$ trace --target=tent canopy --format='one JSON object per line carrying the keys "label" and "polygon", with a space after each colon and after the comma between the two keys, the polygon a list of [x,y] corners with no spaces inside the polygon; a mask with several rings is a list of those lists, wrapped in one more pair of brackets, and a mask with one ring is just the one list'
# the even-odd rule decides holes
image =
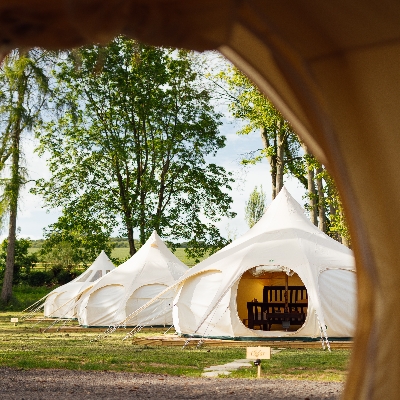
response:
{"label": "tent canopy", "polygon": [[75,308],[75,304],[83,292],[93,286],[96,281],[110,272],[115,269],[115,267],[103,250],[87,270],[70,282],[55,289],[48,295],[44,304],[44,317],[65,318],[76,318]]}
{"label": "tent canopy", "polygon": [[[194,267],[181,279],[177,296],[174,301],[174,327],[179,333],[209,336],[245,337],[258,336],[297,336],[320,337],[321,327],[327,326],[327,335],[331,337],[348,337],[353,335],[355,318],[355,271],[354,258],[351,250],[329,237],[312,224],[305,216],[304,211],[284,187],[256,225],[244,235]],[[254,276],[276,272],[295,273],[307,289],[308,295],[307,321],[296,331],[260,331],[247,328],[243,323],[237,310],[241,307],[240,302],[251,301],[254,295],[249,286],[246,294],[240,286],[241,280],[249,270]],[[331,288],[342,288],[339,292]]]}
{"label": "tent canopy", "polygon": [[[78,319],[80,324],[84,326],[111,326],[116,324],[180,278],[188,269],[167,247],[155,231],[147,241],[132,257],[109,274],[101,279],[88,291],[82,297],[78,307]],[[172,314],[171,310],[173,293],[168,296],[163,297],[137,319],[130,321],[132,325],[142,324],[147,325],[165,325],[172,324]]]}

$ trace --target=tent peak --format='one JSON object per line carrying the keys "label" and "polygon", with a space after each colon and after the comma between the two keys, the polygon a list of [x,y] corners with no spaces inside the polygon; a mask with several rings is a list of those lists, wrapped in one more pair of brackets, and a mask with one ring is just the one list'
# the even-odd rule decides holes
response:
{"label": "tent peak", "polygon": [[[307,225],[309,230],[314,226],[305,214],[305,210],[294,198],[284,185],[283,187],[275,198],[270,204],[261,218],[255,225],[252,230],[258,226],[262,226],[265,229],[269,230],[283,228],[288,225],[292,228],[296,220],[299,222],[301,221]],[[303,224],[303,230],[305,227]]]}

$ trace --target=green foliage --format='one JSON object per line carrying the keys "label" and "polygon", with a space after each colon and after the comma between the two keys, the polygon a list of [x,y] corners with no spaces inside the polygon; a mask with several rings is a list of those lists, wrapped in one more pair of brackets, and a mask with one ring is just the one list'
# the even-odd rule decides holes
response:
{"label": "green foliage", "polygon": [[[314,206],[317,210],[322,207],[325,211],[326,225],[325,233],[347,246],[351,246],[351,240],[348,226],[346,220],[342,202],[341,201],[339,193],[331,176],[321,163],[320,163],[311,154],[307,154],[303,157],[306,161],[306,169],[312,169],[315,173],[315,180],[320,179],[323,183],[323,195],[319,197],[318,193],[306,193],[305,198],[309,200],[314,198]],[[305,204],[306,210],[311,211],[310,202]]]}
{"label": "green foliage", "polygon": [[[15,259],[14,266],[13,283],[16,284],[27,279],[27,276],[29,276],[31,269],[37,261],[37,257],[36,254],[29,254],[29,248],[31,244],[31,240],[22,238],[20,239],[16,239],[15,244]],[[3,278],[6,264],[7,250],[8,241],[6,238],[0,245],[0,280],[4,279]]]}
{"label": "green foliage", "polygon": [[340,197],[339,193],[330,175],[326,173],[324,178],[327,183],[326,190],[327,192],[326,203],[331,212],[330,211],[328,230],[330,235],[337,240],[340,240],[341,242],[351,248],[351,240],[350,233],[346,219],[343,204]]}
{"label": "green foliage", "polygon": [[256,151],[250,153],[247,158],[242,160],[242,164],[254,164],[266,158],[270,164],[271,178],[273,191],[272,195],[273,199],[282,186],[284,174],[290,174],[300,180],[303,185],[307,186],[307,180],[304,175],[304,162],[301,152],[301,143],[289,123],[272,104],[244,74],[233,66],[218,74],[218,78],[223,81],[227,88],[229,107],[233,116],[245,122],[245,124],[237,133],[242,135],[257,131],[261,132],[262,146]]}
{"label": "green foliage", "polygon": [[245,211],[245,219],[249,227],[252,228],[264,214],[266,206],[266,195],[262,188],[261,184],[259,192],[256,186],[250,195],[248,202],[246,202]]}
{"label": "green foliage", "polygon": [[50,153],[49,166],[53,178],[38,183],[35,193],[44,195],[48,207],[62,207],[66,216],[73,221],[83,219],[97,224],[93,232],[99,233],[99,229],[109,232],[122,223],[121,235],[133,238],[133,229],[139,229],[139,240],[142,245],[154,229],[166,240],[175,241],[182,238],[190,243],[188,251],[193,255],[202,255],[209,249],[221,248],[225,243],[214,223],[224,216],[234,216],[229,209],[232,199],[226,192],[230,190],[231,176],[220,166],[206,163],[205,156],[214,154],[225,144],[225,137],[219,134],[220,116],[211,105],[210,91],[200,84],[195,67],[198,58],[191,53],[147,46],[119,37],[106,47],[95,46],[80,49],[60,63],[55,72],[58,85],[54,101],[58,108],[63,107],[65,111],[57,118],[36,131],[40,142],[39,154]]}
{"label": "green foliage", "polygon": [[[103,249],[110,258],[114,244],[110,242],[110,230],[105,229],[93,218],[89,215],[81,213],[80,208],[73,209],[64,209],[63,215],[59,218],[57,222],[49,226],[45,231],[45,239],[39,252],[42,260],[60,267],[66,271],[70,272],[76,264],[82,264],[87,267],[95,260]],[[119,260],[112,260],[115,262]]]}
{"label": "green foliage", "polygon": [[[31,271],[31,273],[27,276],[26,283],[31,286],[37,287],[51,284],[54,280],[54,273],[51,271]],[[67,282],[62,282],[65,283]]]}
{"label": "green foliage", "polygon": [[[313,171],[315,180],[320,179],[324,181],[323,195],[319,196],[316,192],[308,191],[305,197],[308,201],[304,207],[309,211],[315,211],[319,215],[319,208],[323,209],[326,215],[326,233],[345,244],[350,244],[349,230],[346,223],[342,205],[336,188],[331,178],[325,169],[313,156],[303,149],[304,145],[293,131],[290,125],[269,101],[247,77],[235,67],[231,67],[218,74],[218,78],[227,85],[226,95],[232,115],[246,123],[237,134],[248,134],[256,130],[262,130],[263,147],[252,153],[241,162],[245,164],[253,164],[267,158],[271,168],[271,174],[273,193],[277,184],[278,165],[283,163],[283,172],[298,179],[304,187],[308,189],[308,174]],[[283,146],[284,157],[280,161],[278,152],[279,146]]]}

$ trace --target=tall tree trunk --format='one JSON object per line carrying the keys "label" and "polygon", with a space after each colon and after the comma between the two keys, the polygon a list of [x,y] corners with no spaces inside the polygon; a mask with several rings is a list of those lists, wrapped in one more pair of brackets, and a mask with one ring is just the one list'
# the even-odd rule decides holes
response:
{"label": "tall tree trunk", "polygon": [[318,226],[317,209],[316,194],[316,190],[314,180],[314,169],[309,167],[308,172],[308,183],[309,205],[310,221],[316,226]]}
{"label": "tall tree trunk", "polygon": [[[272,188],[272,200],[276,198],[277,192],[276,184],[277,178],[276,180],[277,172],[277,157],[275,156],[269,156],[268,154],[267,159],[270,165],[271,180]],[[264,148],[264,149],[268,149],[270,146],[270,142],[268,137],[268,133],[266,128],[261,128],[260,133],[261,131],[261,137]]]}
{"label": "tall tree trunk", "polygon": [[132,224],[131,222],[132,218],[132,214],[130,210],[124,210],[125,219],[125,223],[129,248],[130,257],[131,256],[133,256],[136,252],[137,251],[134,244],[134,236]]}
{"label": "tall tree trunk", "polygon": [[284,134],[280,130],[281,125],[279,123],[279,130],[277,136],[277,145],[276,150],[277,154],[276,177],[276,194],[278,194],[282,188],[283,187],[284,167],[285,148],[284,138]]}
{"label": "tall tree trunk", "polygon": [[136,253],[136,249],[134,243],[134,238],[133,229],[130,225],[128,228],[127,226],[127,235],[129,247],[129,252],[131,257],[132,256]]}
{"label": "tall tree trunk", "polygon": [[15,254],[16,227],[17,210],[10,210],[9,223],[9,228],[7,249],[6,264],[5,268],[3,284],[2,288],[1,297],[2,302],[7,304],[11,299],[12,295],[13,279],[14,274]]}
{"label": "tall tree trunk", "polygon": [[318,200],[318,225],[319,229],[325,233],[326,233],[326,224],[325,203],[325,198],[324,194],[322,177],[321,175],[323,171],[322,167],[321,166],[317,168],[317,177],[316,182],[317,180]]}
{"label": "tall tree trunk", "polygon": [[19,170],[20,152],[20,139],[19,122],[17,122],[18,127],[13,133],[12,148],[11,161],[12,159],[11,174],[10,187],[9,224],[7,251],[5,270],[1,298],[2,302],[7,303],[11,300],[12,294],[13,278],[14,272],[15,256],[16,224],[19,192],[21,183]]}
{"label": "tall tree trunk", "polygon": [[157,209],[155,217],[154,226],[154,228],[158,234],[161,234],[160,225],[161,227],[161,219],[163,215],[163,208],[165,197],[166,180],[167,174],[170,168],[170,154],[168,150],[168,154],[165,161],[163,166],[162,171],[159,182],[160,183],[159,190]]}
{"label": "tall tree trunk", "polygon": [[125,223],[127,234],[129,249],[130,256],[132,256],[136,253],[136,249],[134,243],[134,239],[132,223],[132,209],[129,203],[128,194],[129,196],[129,187],[128,183],[125,187],[124,181],[120,172],[120,163],[118,159],[114,159],[115,169],[115,173],[117,177],[118,182],[119,192],[120,201],[123,207],[123,211],[125,219]]}
{"label": "tall tree trunk", "polygon": [[143,190],[141,190],[140,201],[140,227],[139,225],[140,244],[142,245],[146,242],[145,231],[146,222],[145,209],[145,194]]}
{"label": "tall tree trunk", "polygon": [[[309,205],[310,221],[316,226],[318,226],[317,209],[317,204],[316,200],[317,194],[315,186],[315,180],[314,168],[307,161],[307,177],[308,187]],[[307,147],[303,145],[304,150],[306,155],[310,157],[312,156]]]}

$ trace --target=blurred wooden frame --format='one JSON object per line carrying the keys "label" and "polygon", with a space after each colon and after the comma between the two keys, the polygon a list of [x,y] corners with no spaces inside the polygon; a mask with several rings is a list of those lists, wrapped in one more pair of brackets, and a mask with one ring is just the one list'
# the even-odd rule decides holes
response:
{"label": "blurred wooden frame", "polygon": [[334,176],[343,199],[350,225],[357,263],[358,295],[358,322],[351,364],[344,397],[348,399],[397,399],[400,376],[400,349],[397,343],[397,334],[400,324],[400,264],[400,57],[400,2],[396,0],[362,0],[325,2],[318,0],[287,0],[277,1],[255,0],[74,0],[57,2],[49,0],[0,0],[0,49],[5,55],[11,48],[38,46],[52,49],[73,47],[93,42],[106,42],[120,33],[151,44],[181,47],[199,50],[218,49],[249,76],[289,119],[301,137]]}

